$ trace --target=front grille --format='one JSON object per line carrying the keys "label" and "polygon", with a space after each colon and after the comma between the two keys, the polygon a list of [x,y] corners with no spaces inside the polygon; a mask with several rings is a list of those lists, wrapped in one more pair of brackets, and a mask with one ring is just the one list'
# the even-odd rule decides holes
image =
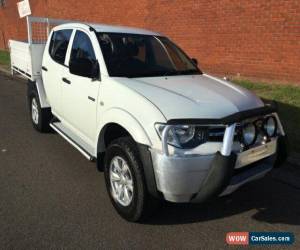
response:
{"label": "front grille", "polygon": [[218,142],[222,142],[223,140],[224,135],[225,131],[225,127],[218,127],[214,128],[210,128],[209,130],[209,134],[208,139],[209,141]]}
{"label": "front grille", "polygon": [[[271,116],[269,115],[263,115],[265,116],[260,116],[249,118],[236,124],[236,128],[235,132],[234,139],[235,144],[240,144],[241,148],[237,150],[239,151],[243,151],[263,144],[268,142],[272,138],[267,138],[265,133],[263,129],[263,122],[266,117]],[[258,128],[257,133],[257,137],[255,143],[250,146],[247,146],[243,145],[242,134],[242,129],[245,123],[255,123],[256,127]],[[220,126],[216,127],[210,127],[208,131],[208,141],[213,142],[223,142],[223,140],[225,132],[226,127],[224,126]]]}
{"label": "front grille", "polygon": [[[210,128],[209,131],[209,141],[214,142],[223,142],[224,135],[225,133],[225,129],[227,128],[223,127],[218,127],[216,128]],[[238,140],[238,135],[236,131],[234,139],[235,141]]]}

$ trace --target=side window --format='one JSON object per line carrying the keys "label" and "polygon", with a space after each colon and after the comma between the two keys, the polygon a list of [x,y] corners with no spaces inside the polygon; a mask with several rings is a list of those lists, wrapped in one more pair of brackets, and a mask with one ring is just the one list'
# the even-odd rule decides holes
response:
{"label": "side window", "polygon": [[54,32],[51,38],[50,46],[49,47],[49,51],[50,55],[54,61],[58,62],[56,63],[64,64],[67,50],[69,42],[72,32],[72,30],[60,30],[55,32]]}
{"label": "side window", "polygon": [[70,60],[70,62],[81,61],[88,61],[92,63],[93,63],[97,60],[96,59],[92,44],[88,35],[83,32],[79,31],[76,31],[75,37],[73,42]]}

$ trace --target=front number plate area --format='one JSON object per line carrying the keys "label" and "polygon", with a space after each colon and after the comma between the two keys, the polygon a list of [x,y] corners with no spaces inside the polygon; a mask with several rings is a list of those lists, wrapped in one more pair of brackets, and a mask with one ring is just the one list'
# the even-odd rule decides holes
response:
{"label": "front number plate area", "polygon": [[277,143],[277,139],[273,139],[272,141],[263,145],[258,146],[254,148],[248,150],[238,154],[237,157],[237,159],[235,167],[236,169],[255,162],[272,155],[276,152]]}

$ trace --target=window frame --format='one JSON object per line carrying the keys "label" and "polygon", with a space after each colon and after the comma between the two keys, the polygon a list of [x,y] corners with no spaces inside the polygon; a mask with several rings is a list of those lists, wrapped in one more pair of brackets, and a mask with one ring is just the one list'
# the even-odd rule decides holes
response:
{"label": "window frame", "polygon": [[89,40],[89,41],[91,45],[94,56],[96,61],[97,61],[97,58],[95,49],[93,45],[92,40],[89,34],[86,32],[80,29],[75,29],[74,32],[70,46],[70,47],[67,60],[67,64],[68,66],[71,60],[72,55],[72,51],[76,36],[77,32],[80,32],[86,35]]}
{"label": "window frame", "polygon": [[[66,28],[64,29],[54,30],[51,35],[51,39],[50,37],[48,52],[51,59],[56,63],[63,66],[66,66],[66,64],[65,64],[68,54],[69,47],[72,41],[72,37],[74,32],[74,29],[70,28]],[[62,63],[56,60],[53,56],[51,52],[52,48],[52,40],[55,34],[55,33],[59,32],[63,32],[64,31],[70,31],[70,35],[66,51],[65,53],[65,57],[63,62]]]}

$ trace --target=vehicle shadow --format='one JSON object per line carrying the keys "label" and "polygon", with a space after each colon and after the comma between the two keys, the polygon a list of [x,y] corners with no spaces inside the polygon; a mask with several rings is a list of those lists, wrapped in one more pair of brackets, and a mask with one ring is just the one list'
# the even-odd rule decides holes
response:
{"label": "vehicle shadow", "polygon": [[192,223],[213,220],[243,213],[252,210],[256,213],[251,217],[255,220],[270,223],[279,223],[293,225],[300,225],[300,191],[286,184],[280,183],[269,175],[262,179],[248,184],[243,187],[230,196],[217,198],[215,200],[201,204],[184,204],[164,203],[157,213],[146,222],[146,224],[157,225],[170,225]]}

